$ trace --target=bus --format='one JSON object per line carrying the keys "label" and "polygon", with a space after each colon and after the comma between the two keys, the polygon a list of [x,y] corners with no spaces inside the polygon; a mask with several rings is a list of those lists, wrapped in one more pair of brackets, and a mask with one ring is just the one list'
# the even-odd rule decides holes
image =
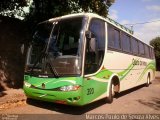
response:
{"label": "bus", "polygon": [[155,59],[153,47],[141,41],[137,38],[133,36],[133,31],[118,23],[110,18],[105,18],[93,13],[77,13],[54,18],[48,20],[40,23],[37,26],[28,50],[25,68],[24,83],[23,89],[28,99],[33,99],[75,106],[82,106],[104,98],[107,103],[112,103],[113,99],[117,93],[124,91],[143,84],[147,86],[155,79]]}

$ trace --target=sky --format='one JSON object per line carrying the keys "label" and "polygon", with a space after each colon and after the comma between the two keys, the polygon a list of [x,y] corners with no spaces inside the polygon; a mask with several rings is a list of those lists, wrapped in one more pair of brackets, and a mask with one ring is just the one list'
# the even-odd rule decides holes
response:
{"label": "sky", "polygon": [[[149,41],[156,37],[160,36],[160,0],[115,0],[115,2],[109,9],[109,17],[110,17],[123,25],[128,24],[133,24],[134,35],[141,40],[146,43],[149,44]],[[134,24],[137,23],[143,23],[146,22],[150,22],[152,23],[140,24]],[[130,28],[131,28],[131,25],[125,25]]]}

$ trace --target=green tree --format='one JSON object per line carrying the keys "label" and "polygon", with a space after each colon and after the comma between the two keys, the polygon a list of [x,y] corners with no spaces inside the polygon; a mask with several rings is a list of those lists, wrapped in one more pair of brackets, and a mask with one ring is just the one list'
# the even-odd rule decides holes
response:
{"label": "green tree", "polygon": [[114,2],[114,0],[33,0],[33,2],[30,8],[30,12],[26,18],[28,22],[28,20],[36,23],[50,18],[64,15],[72,13],[85,12],[93,12],[106,17],[108,13],[108,9]]}
{"label": "green tree", "polygon": [[[2,16],[17,17],[25,17],[27,21],[28,20],[32,20],[35,22],[37,22],[48,19],[48,18],[55,17],[72,13],[83,12],[93,12],[106,17],[108,13],[108,9],[112,4],[116,0],[33,0],[32,4],[31,5],[31,0],[1,0],[0,3],[0,13]],[[23,8],[27,6],[31,8],[30,9],[29,14],[26,14],[26,12]]]}
{"label": "green tree", "polygon": [[13,17],[13,18],[17,16],[24,17],[25,13],[25,10],[24,12],[23,7],[28,6],[28,2],[29,4],[28,0],[1,0],[0,3],[0,14],[3,16]]}
{"label": "green tree", "polygon": [[160,37],[157,37],[155,38],[150,41],[150,46],[151,44],[154,48],[156,60],[157,70],[160,70]]}

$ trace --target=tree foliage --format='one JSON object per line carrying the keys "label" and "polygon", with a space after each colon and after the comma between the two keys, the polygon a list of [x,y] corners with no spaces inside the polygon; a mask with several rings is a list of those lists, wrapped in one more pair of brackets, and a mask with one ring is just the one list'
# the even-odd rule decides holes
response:
{"label": "tree foliage", "polygon": [[93,12],[106,17],[108,13],[108,9],[111,4],[114,3],[114,0],[33,0],[33,2],[30,8],[30,12],[26,18],[27,21],[31,21],[35,23],[37,23],[44,20],[51,18],[68,14],[72,13],[87,12]]}
{"label": "tree foliage", "polygon": [[16,15],[23,16],[25,12],[24,10],[23,12],[23,7],[27,6],[28,4],[27,5],[28,1],[27,3],[28,0],[1,0],[0,3],[0,14],[4,16],[15,17]]}
{"label": "tree foliage", "polygon": [[[115,1],[113,0],[33,0],[32,4],[30,5],[29,4],[31,0],[1,0],[0,3],[0,14],[5,16],[14,17],[18,15],[18,16],[23,17],[25,16],[26,20],[34,20],[34,22],[37,22],[48,19],[48,18],[55,17],[72,13],[83,12],[93,12],[98,14],[102,16],[107,16],[109,6]],[[30,6],[30,9],[29,13],[30,14],[26,15],[24,9],[22,8],[26,6]]]}
{"label": "tree foliage", "polygon": [[160,37],[157,37],[155,38],[150,41],[150,46],[151,44],[154,48],[156,60],[157,68],[157,70],[160,70]]}

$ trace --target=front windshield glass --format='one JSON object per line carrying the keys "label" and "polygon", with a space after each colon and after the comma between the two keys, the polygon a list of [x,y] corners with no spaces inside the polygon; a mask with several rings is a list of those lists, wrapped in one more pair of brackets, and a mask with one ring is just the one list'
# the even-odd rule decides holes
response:
{"label": "front windshield glass", "polygon": [[46,22],[39,24],[35,33],[33,36],[33,42],[30,48],[28,56],[28,63],[27,63],[29,67],[28,72],[32,73],[33,75],[36,74],[42,75],[40,74],[59,76],[71,76],[80,75],[81,73],[81,52],[82,42],[81,38],[82,22],[83,18],[81,17],[77,17],[75,18],[67,19],[63,19],[58,21],[48,22]]}

